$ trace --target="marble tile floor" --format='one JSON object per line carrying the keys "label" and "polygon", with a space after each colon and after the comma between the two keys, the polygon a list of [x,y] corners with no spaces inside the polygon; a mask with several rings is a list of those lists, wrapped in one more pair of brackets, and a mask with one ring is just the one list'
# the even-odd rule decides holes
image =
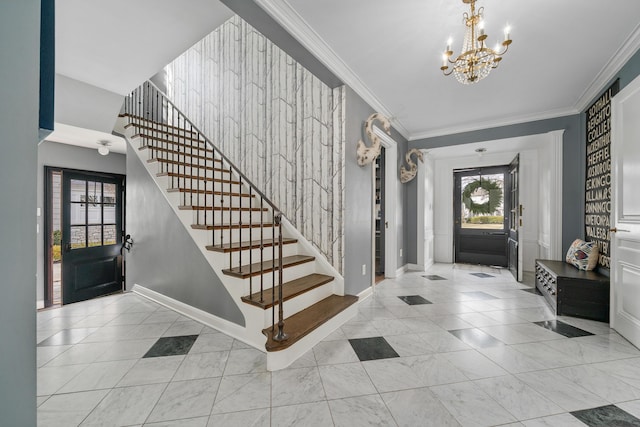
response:
{"label": "marble tile floor", "polygon": [[[286,369],[268,373],[264,353],[135,294],[126,293],[37,312],[37,365],[38,425],[43,427],[70,426],[418,426],[640,426],[640,351],[603,323],[553,315],[541,296],[526,292],[527,286],[514,281],[507,270],[437,264],[426,272],[409,272],[396,279],[387,279],[375,286],[373,295],[360,303],[358,315]],[[405,297],[420,297],[432,304],[410,304],[417,299]],[[477,277],[479,271],[494,277]],[[444,277],[438,281],[423,275]]]}

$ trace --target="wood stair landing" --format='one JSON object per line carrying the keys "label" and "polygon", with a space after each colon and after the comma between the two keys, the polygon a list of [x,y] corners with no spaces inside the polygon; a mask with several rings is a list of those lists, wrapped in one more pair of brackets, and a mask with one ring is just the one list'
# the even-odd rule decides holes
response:
{"label": "wood stair landing", "polygon": [[[283,301],[286,301],[297,296],[330,282],[335,279],[331,276],[316,273],[284,283],[283,287]],[[280,286],[276,286],[273,290],[271,288],[265,289],[262,293],[262,299],[259,291],[248,296],[244,296],[240,299],[246,303],[265,309],[273,308],[274,302],[274,292],[277,300]]]}
{"label": "wood stair landing", "polygon": [[265,346],[267,351],[277,351],[286,349],[341,312],[353,304],[358,301],[358,297],[350,295],[340,296],[336,295],[332,295],[284,320],[284,331],[287,335],[288,339],[280,342],[273,340],[273,336],[277,333],[277,325],[273,330],[270,326],[262,331],[267,338],[267,342]]}
{"label": "wood stair landing", "polygon": [[[269,260],[262,263],[258,262],[253,264],[227,269],[222,270],[223,274],[243,279],[250,276],[254,276],[273,271],[278,269],[278,259],[274,260]],[[283,268],[286,268],[314,261],[316,257],[303,255],[294,255],[292,256],[282,258]]]}

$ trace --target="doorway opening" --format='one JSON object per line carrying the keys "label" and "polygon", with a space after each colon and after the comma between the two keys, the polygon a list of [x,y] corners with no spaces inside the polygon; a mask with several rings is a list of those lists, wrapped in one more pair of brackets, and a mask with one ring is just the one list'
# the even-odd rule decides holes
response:
{"label": "doorway opening", "polygon": [[454,263],[461,263],[502,267],[508,267],[509,215],[505,215],[505,207],[511,207],[511,178],[509,166],[496,166],[459,170],[454,170]]}
{"label": "doorway opening", "polygon": [[55,305],[61,305],[62,299],[62,270],[61,250],[62,228],[62,170],[59,169],[47,168],[46,175],[47,181],[45,185],[47,201],[47,220],[45,224],[46,236],[49,242],[45,242],[45,247],[47,251],[45,258],[46,285],[45,286],[45,307],[49,307]]}
{"label": "doorway opening", "polygon": [[124,284],[122,246],[124,223],[124,176],[73,170],[50,167],[45,167],[45,267],[45,308],[84,300],[123,290]]}
{"label": "doorway opening", "polygon": [[385,231],[388,224],[385,215],[385,148],[382,146],[380,155],[376,158],[374,166],[375,180],[375,208],[374,212],[375,222],[375,258],[374,262],[375,284],[385,279]]}

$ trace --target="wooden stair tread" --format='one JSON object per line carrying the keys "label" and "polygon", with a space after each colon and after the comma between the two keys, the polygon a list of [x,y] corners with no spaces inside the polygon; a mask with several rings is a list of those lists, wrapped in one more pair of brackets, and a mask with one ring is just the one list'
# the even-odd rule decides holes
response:
{"label": "wooden stair tread", "polygon": [[273,340],[273,336],[277,333],[277,325],[273,329],[270,327],[263,330],[263,334],[267,336],[267,342],[265,345],[266,351],[277,351],[286,349],[353,304],[358,301],[358,297],[350,295],[341,296],[337,295],[332,295],[284,320],[284,331],[289,338],[280,342]]}
{"label": "wooden stair tread", "polygon": [[[152,131],[150,132],[155,132],[169,136],[164,138],[156,135],[151,135],[147,133],[139,133],[132,135],[131,139],[140,138],[148,140],[152,140],[161,142],[171,144],[186,146],[190,148],[194,145],[190,144],[186,144],[179,141],[191,141],[195,143],[198,143],[198,147],[192,147],[195,149],[211,149],[207,145],[206,140],[202,138],[179,135],[176,135],[162,130]],[[174,140],[170,138],[177,138],[180,140]]]}
{"label": "wooden stair tread", "polygon": [[153,163],[157,162],[162,163],[171,164],[184,167],[188,167],[194,169],[206,170],[211,171],[230,174],[231,172],[229,169],[210,166],[200,165],[194,164],[187,162],[182,162],[180,161],[161,158],[153,158],[146,161],[149,163]]}
{"label": "wooden stair tread", "polygon": [[[260,223],[254,224],[241,224],[243,225],[237,224],[218,224],[214,225],[208,224],[192,224],[191,227],[192,229],[201,230],[217,230],[247,228],[258,228],[261,226]],[[270,222],[265,222],[261,225],[266,228],[271,228],[273,224]]]}
{"label": "wooden stair tread", "polygon": [[202,211],[202,210],[229,211],[241,211],[252,212],[269,211],[269,209],[265,207],[266,208],[254,207],[240,207],[216,206],[215,207],[209,206],[186,205],[179,205],[178,208],[180,210],[198,210]]}
{"label": "wooden stair tread", "polygon": [[[297,296],[330,282],[335,279],[331,276],[316,273],[302,277],[286,283],[283,286],[283,300],[286,301]],[[259,291],[247,296],[240,298],[246,303],[265,309],[271,308],[274,304],[273,295],[277,300],[280,286],[276,286],[273,290],[271,288],[265,289],[262,293],[262,302],[261,299],[261,294]]]}
{"label": "wooden stair tread", "polygon": [[[260,262],[222,270],[223,274],[239,278],[246,278],[250,276],[255,276],[264,273],[279,269],[278,268],[279,259],[274,260],[270,260],[260,263]],[[303,255],[294,255],[292,256],[282,258],[283,268],[291,267],[305,263],[310,262],[315,260],[315,257]]]}
{"label": "wooden stair tread", "polygon": [[206,177],[195,175],[181,173],[169,172],[160,172],[155,175],[159,177],[161,176],[165,176],[182,179],[193,180],[215,181],[215,182],[227,184],[241,184],[241,182],[236,180],[223,179],[210,177]]}
{"label": "wooden stair tread", "polygon": [[[210,251],[226,253],[249,249],[255,249],[260,248],[260,240],[254,241],[246,241],[242,242],[226,243],[222,245],[207,245],[206,249]],[[283,238],[283,244],[292,244],[297,242],[299,240],[292,238]],[[262,244],[266,247],[270,247],[273,246],[273,239],[264,239]]]}
{"label": "wooden stair tread", "polygon": [[[217,163],[221,163],[221,159],[216,159],[211,156],[195,154],[183,151],[179,151],[165,148],[152,146],[148,145],[144,145],[140,147],[139,146],[139,150],[149,150],[171,154],[178,156],[186,156],[203,160],[211,160]],[[213,153],[209,150],[195,148],[194,151],[206,151],[211,154]]]}
{"label": "wooden stair tread", "polygon": [[[184,137],[188,134],[194,135],[198,135],[198,132],[196,131],[187,130],[183,128],[167,128],[167,130],[154,128],[150,126],[146,126],[141,124],[130,122],[124,126],[125,130],[131,127],[134,127],[138,129],[142,129],[147,130],[153,132],[158,132],[177,137]],[[165,124],[161,126],[166,126]],[[172,132],[176,131],[177,133]]]}
{"label": "wooden stair tread", "polygon": [[[164,127],[170,129],[174,129],[180,131],[190,132],[196,134],[199,132],[192,130],[187,130],[183,128],[163,123],[150,119],[128,113],[119,114],[119,117],[128,118],[131,120],[136,120],[154,124],[155,125]],[[134,125],[134,126],[139,125],[134,122],[130,122],[127,126]]]}
{"label": "wooden stair tread", "polygon": [[185,188],[169,188],[166,192],[195,193],[207,195],[215,195],[237,197],[250,197],[254,198],[257,196],[254,194],[243,193],[233,192],[228,192],[207,190],[194,188],[195,189]]}

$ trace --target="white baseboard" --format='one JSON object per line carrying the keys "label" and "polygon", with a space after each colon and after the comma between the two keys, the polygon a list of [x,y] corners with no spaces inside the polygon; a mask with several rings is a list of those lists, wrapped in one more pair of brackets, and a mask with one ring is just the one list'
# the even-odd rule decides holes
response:
{"label": "white baseboard", "polygon": [[372,296],[373,292],[373,286],[369,286],[358,294],[357,297],[359,298],[358,300],[358,304],[371,296]]}
{"label": "white baseboard", "polygon": [[408,264],[405,264],[396,270],[395,275],[396,278],[401,276],[404,275],[408,268]]}
{"label": "white baseboard", "polygon": [[243,327],[218,317],[199,309],[174,299],[135,283],[131,291],[150,300],[162,305],[203,324],[226,334],[247,344],[261,351],[266,352],[265,347],[259,348],[244,339],[247,330]]}

